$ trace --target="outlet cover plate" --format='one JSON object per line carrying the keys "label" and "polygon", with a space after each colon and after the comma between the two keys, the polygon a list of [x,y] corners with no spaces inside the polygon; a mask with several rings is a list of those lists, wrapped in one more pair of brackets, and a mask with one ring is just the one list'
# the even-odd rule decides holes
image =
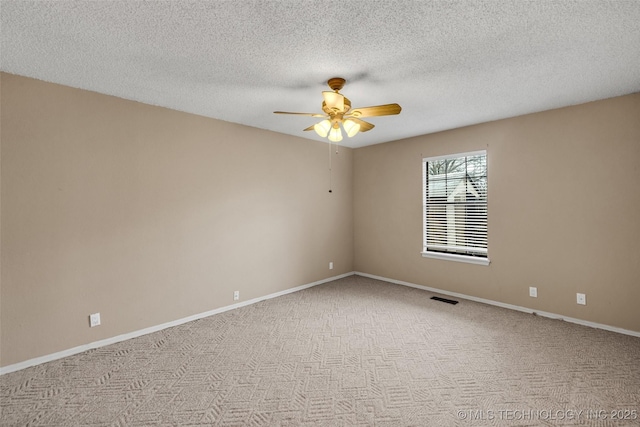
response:
{"label": "outlet cover plate", "polygon": [[577,300],[577,304],[582,305],[586,305],[586,294],[580,293],[575,294],[577,295],[576,300]]}
{"label": "outlet cover plate", "polygon": [[92,327],[99,326],[101,323],[100,313],[93,313],[95,314],[90,314],[89,318],[90,322],[90,327]]}
{"label": "outlet cover plate", "polygon": [[532,297],[537,298],[537,288],[535,287],[529,287],[529,296]]}

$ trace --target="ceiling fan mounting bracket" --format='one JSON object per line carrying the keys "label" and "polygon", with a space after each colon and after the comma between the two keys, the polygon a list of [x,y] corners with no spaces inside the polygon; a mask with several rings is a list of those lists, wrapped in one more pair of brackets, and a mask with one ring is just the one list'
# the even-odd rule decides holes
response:
{"label": "ceiling fan mounting bracket", "polygon": [[329,87],[333,90],[337,92],[342,89],[345,83],[345,79],[337,77],[336,77],[329,79],[327,83]]}

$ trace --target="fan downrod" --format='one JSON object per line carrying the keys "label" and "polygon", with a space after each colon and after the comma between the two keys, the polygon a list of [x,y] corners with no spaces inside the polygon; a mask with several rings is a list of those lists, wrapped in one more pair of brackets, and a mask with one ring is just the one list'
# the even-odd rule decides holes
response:
{"label": "fan downrod", "polygon": [[334,78],[329,79],[327,83],[329,87],[333,90],[337,92],[342,89],[346,81],[342,78],[338,77],[334,77]]}

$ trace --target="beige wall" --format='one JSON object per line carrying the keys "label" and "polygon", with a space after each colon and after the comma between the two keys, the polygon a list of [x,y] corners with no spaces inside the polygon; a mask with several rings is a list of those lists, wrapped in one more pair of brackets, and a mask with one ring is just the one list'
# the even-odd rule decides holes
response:
{"label": "beige wall", "polygon": [[[355,270],[376,275],[636,331],[640,331],[640,161],[640,94],[621,97],[358,149],[354,155]],[[422,243],[422,207],[421,160],[425,157],[480,150],[488,151],[489,243],[490,266],[481,266],[421,257]],[[587,293],[587,306],[576,305],[576,292]],[[538,299],[528,297],[528,286],[538,287]]]}
{"label": "beige wall", "polygon": [[[333,194],[328,193],[328,144],[261,130],[7,74],[1,74],[1,235],[1,367],[232,304],[233,290],[239,290],[243,301],[344,273],[353,270],[352,151],[344,148],[333,162]],[[98,311],[102,316],[102,326],[89,329],[87,316]],[[333,261],[336,269],[329,271],[328,261]]]}
{"label": "beige wall", "polygon": [[[243,301],[354,270],[632,330],[640,332],[640,219],[640,94],[628,96],[353,150],[343,149],[334,161],[334,193],[328,194],[327,144],[316,142],[6,74],[0,74],[1,245],[0,250],[0,367],[233,304],[232,292],[239,289]],[[489,150],[489,253],[492,264],[488,267],[422,258],[421,158],[480,149]],[[101,312],[103,326],[88,328],[88,314]],[[587,293],[587,306],[575,305],[575,292]],[[538,286],[538,299],[528,298],[528,286]],[[336,269],[328,271],[327,262],[334,261]]]}

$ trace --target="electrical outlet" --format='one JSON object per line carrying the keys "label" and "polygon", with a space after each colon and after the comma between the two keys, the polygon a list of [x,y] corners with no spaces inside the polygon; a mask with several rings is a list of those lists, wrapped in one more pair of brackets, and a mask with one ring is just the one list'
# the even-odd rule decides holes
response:
{"label": "electrical outlet", "polygon": [[239,291],[234,291],[233,298],[235,300],[239,300]]}
{"label": "electrical outlet", "polygon": [[93,313],[95,314],[90,314],[89,318],[90,322],[90,327],[93,327],[98,326],[101,324],[100,313]]}
{"label": "electrical outlet", "polygon": [[329,262],[329,269],[332,270],[333,268],[333,262]]}
{"label": "electrical outlet", "polygon": [[586,305],[586,294],[581,293],[577,293],[577,304],[582,305]]}
{"label": "electrical outlet", "polygon": [[535,287],[529,287],[529,296],[532,297],[537,298],[537,288]]}

